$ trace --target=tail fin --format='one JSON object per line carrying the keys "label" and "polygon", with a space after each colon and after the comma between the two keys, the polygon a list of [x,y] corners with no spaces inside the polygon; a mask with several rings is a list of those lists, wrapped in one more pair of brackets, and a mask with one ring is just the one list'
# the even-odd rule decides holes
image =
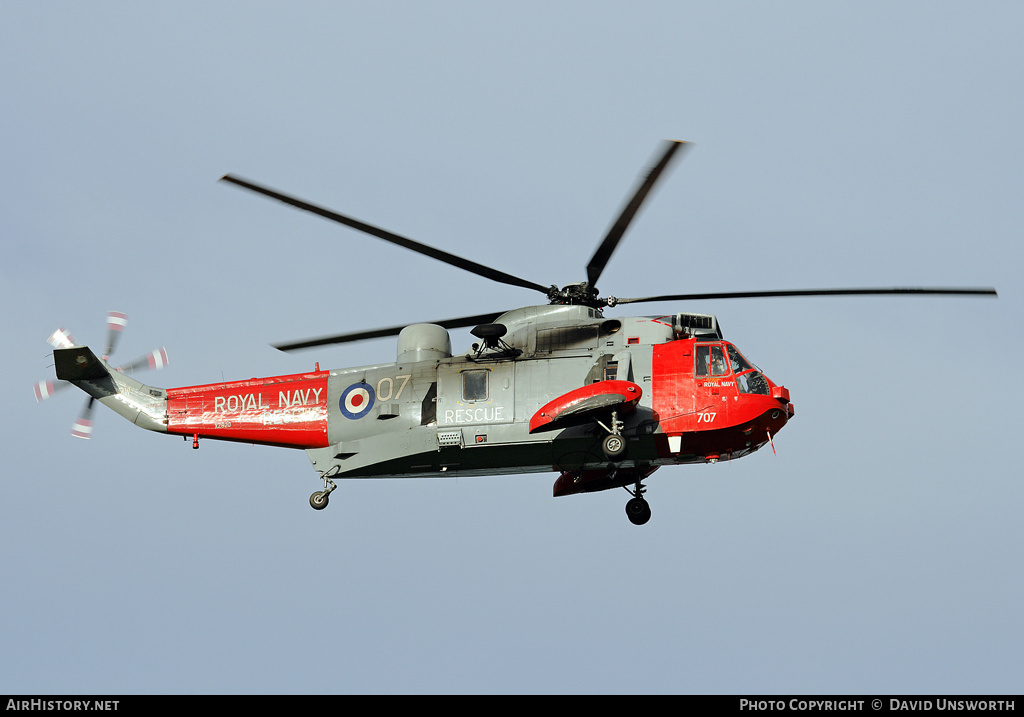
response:
{"label": "tail fin", "polygon": [[160,388],[150,387],[112,368],[104,361],[99,358],[86,346],[75,346],[68,348],[55,349],[53,353],[57,378],[71,382],[91,396],[138,426],[160,432],[167,432],[166,390]]}
{"label": "tail fin", "polygon": [[70,381],[81,381],[111,378],[111,373],[106,366],[88,347],[80,346],[54,350],[55,368],[58,379]]}

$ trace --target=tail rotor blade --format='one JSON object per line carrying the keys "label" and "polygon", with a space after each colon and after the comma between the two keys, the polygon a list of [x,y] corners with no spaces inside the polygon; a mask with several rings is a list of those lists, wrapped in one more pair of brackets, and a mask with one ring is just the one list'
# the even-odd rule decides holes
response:
{"label": "tail rotor blade", "polygon": [[110,311],[107,317],[107,346],[104,354],[104,358],[108,357],[112,354],[121,335],[124,330],[127,323],[127,315],[122,312]]}
{"label": "tail rotor blade", "polygon": [[71,385],[63,381],[56,382],[45,380],[36,383],[33,387],[35,397],[37,402],[41,402],[50,398],[57,392]]}
{"label": "tail rotor blade", "polygon": [[95,399],[90,398],[83,412],[75,422],[71,430],[71,435],[75,437],[87,440],[91,438],[93,430],[92,410]]}
{"label": "tail rotor blade", "polygon": [[76,345],[74,338],[70,334],[63,326],[57,330],[47,339],[47,343],[54,348],[70,348]]}
{"label": "tail rotor blade", "polygon": [[[61,362],[66,356],[59,358],[55,350],[54,355],[58,376],[66,375],[75,377],[73,382],[62,380],[43,380],[34,384],[33,390],[37,403],[47,400],[66,387],[78,384],[80,379],[96,378],[90,375],[62,374]],[[107,315],[107,332],[106,349],[102,359],[104,363],[115,349],[127,324],[127,314],[117,311],[110,311]],[[168,356],[166,348],[161,347],[130,363],[120,366],[115,370],[129,373],[140,368],[161,369],[168,365]],[[96,398],[90,397],[84,409],[74,422],[70,431],[72,436],[86,440],[91,438],[93,431],[93,410]],[[53,349],[67,349],[79,346],[67,329],[61,327],[46,340]],[[92,352],[85,350],[80,358],[90,357],[95,362],[95,357]]]}
{"label": "tail rotor blade", "polygon": [[153,370],[159,370],[165,368],[169,363],[167,351],[165,347],[161,347],[150,352],[146,355],[129,363],[117,367],[117,370],[123,373],[131,373],[138,369],[145,368]]}

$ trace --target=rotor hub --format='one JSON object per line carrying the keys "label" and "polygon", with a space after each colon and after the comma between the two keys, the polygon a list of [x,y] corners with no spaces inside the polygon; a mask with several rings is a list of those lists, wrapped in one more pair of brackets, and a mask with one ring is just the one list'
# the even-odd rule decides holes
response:
{"label": "rotor hub", "polygon": [[597,289],[591,286],[586,282],[577,282],[566,285],[560,289],[553,284],[548,293],[549,303],[559,305],[584,305],[593,308],[599,308],[608,305],[606,301],[600,298]]}

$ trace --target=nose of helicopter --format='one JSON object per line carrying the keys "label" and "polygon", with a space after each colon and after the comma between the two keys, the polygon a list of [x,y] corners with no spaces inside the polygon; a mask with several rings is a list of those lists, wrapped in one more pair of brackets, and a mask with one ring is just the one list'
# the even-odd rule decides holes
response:
{"label": "nose of helicopter", "polygon": [[793,405],[790,400],[790,394],[788,389],[783,386],[773,384],[771,388],[771,394],[772,398],[777,400],[781,406],[785,408],[788,417],[792,417],[795,412]]}
{"label": "nose of helicopter", "polygon": [[766,426],[769,437],[777,433],[795,414],[795,410],[793,405],[790,400],[790,394],[788,389],[783,386],[770,382],[770,396],[777,402],[778,406],[765,414]]}

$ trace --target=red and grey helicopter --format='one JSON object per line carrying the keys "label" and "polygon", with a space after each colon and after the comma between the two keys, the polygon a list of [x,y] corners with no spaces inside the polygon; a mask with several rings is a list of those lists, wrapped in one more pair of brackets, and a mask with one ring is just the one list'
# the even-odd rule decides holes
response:
{"label": "red and grey helicopter", "polygon": [[[652,169],[644,176],[586,266],[586,281],[563,286],[539,284],[435,248],[229,174],[223,180],[492,280],[541,293],[548,303],[439,321],[354,332],[276,345],[285,351],[398,335],[394,362],[270,377],[173,388],[147,386],[128,374],[138,366],[162,367],[168,359],[163,348],[130,365],[114,369],[107,361],[126,318],[114,311],[107,320],[111,338],[101,358],[60,329],[51,338],[57,379],[77,386],[90,396],[85,415],[76,422],[73,435],[89,438],[93,402],[100,402],[144,429],[190,438],[195,449],[202,438],[304,449],[324,486],[308,499],[313,509],[322,510],[341,479],[474,476],[556,472],[555,497],[622,487],[630,493],[625,512],[633,524],[645,524],[651,515],[643,481],[662,466],[735,460],[768,445],[795,414],[788,389],[772,381],[723,336],[716,316],[683,312],[659,316],[607,317],[603,310],[620,304],[753,297],[895,294],[997,295],[992,288],[867,288],[679,294],[626,298],[600,295],[597,285],[604,268],[648,194],[685,143],[665,142]],[[454,355],[448,330],[467,326],[478,341],[466,352]],[[50,396],[56,386],[50,381],[36,385],[37,400]]]}

